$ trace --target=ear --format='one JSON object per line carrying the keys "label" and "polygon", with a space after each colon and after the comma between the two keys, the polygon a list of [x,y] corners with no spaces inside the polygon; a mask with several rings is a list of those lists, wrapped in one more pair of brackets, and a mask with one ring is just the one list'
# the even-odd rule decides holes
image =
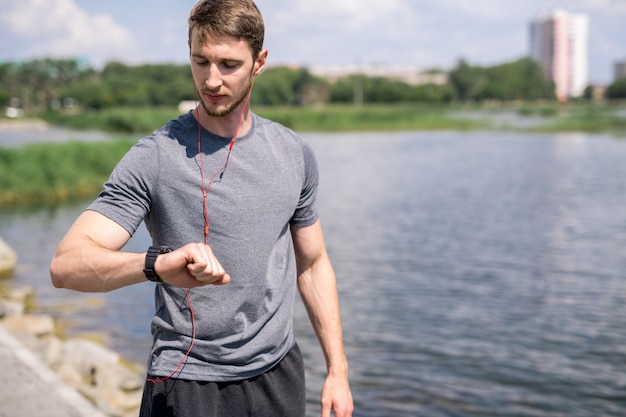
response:
{"label": "ear", "polygon": [[255,59],[254,67],[253,76],[257,76],[262,72],[265,67],[267,61],[268,51],[267,49],[263,49],[259,54],[256,60]]}

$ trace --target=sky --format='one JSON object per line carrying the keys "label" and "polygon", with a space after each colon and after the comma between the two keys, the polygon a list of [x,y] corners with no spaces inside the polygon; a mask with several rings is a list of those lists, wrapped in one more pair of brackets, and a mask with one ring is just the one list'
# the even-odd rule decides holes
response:
{"label": "sky", "polygon": [[[390,67],[426,70],[434,68],[451,69],[461,57],[471,64],[489,66],[512,61],[528,55],[528,23],[540,13],[558,7],[573,13],[585,13],[589,19],[589,82],[597,84],[607,84],[613,81],[614,62],[626,60],[626,0],[564,0],[560,2],[537,0],[256,0],[266,23],[266,46],[269,50],[269,65],[336,66],[385,65]],[[77,58],[85,59],[93,68],[101,68],[107,61],[116,60],[131,65],[146,63],[184,63],[188,61],[187,36],[187,17],[196,0],[0,0],[0,62],[50,58],[58,59]]]}

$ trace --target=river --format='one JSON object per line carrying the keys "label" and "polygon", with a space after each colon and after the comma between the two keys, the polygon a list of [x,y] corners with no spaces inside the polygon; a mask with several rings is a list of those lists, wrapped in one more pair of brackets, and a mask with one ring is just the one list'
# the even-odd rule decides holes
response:
{"label": "river", "polygon": [[[477,132],[443,132],[350,134],[305,134],[317,152],[321,173],[320,207],[328,248],[338,276],[346,345],[357,417],[452,416],[623,416],[626,412],[626,182],[626,141],[602,135]],[[108,344],[132,360],[143,363],[150,343],[149,322],[153,309],[151,283],[142,284],[105,295],[76,293],[51,288],[47,271],[48,262],[59,240],[86,202],[52,209],[0,210],[0,235],[19,253],[19,268],[10,285],[35,287],[40,308],[67,323],[69,333],[100,332]],[[317,402],[325,368],[323,358],[300,303],[295,318],[297,335],[305,357],[308,380],[308,417],[319,416]],[[144,251],[150,242],[144,228],[127,245],[126,250]]]}

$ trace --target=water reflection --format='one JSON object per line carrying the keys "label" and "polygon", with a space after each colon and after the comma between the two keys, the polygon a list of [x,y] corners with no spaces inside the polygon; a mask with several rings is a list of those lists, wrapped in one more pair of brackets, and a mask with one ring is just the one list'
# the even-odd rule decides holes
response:
{"label": "water reflection", "polygon": [[[447,133],[343,136],[341,143],[323,137],[314,142],[325,157],[321,164],[325,179],[322,200],[332,241],[331,251],[344,278],[342,300],[348,305],[347,324],[351,353],[358,359],[352,369],[364,401],[359,415],[377,416],[428,415],[481,415],[490,413],[533,416],[558,412],[568,415],[589,415],[590,410],[602,410],[609,415],[619,415],[625,404],[621,399],[602,401],[603,392],[616,396],[623,384],[612,379],[621,369],[615,359],[624,357],[625,332],[620,327],[624,317],[624,244],[626,170],[620,159],[626,156],[625,144],[607,138],[582,135],[525,135],[493,133],[465,134]],[[589,353],[599,349],[612,358],[604,361]],[[593,382],[584,376],[594,374]]]}
{"label": "water reflection", "polygon": [[5,147],[14,147],[32,143],[44,143],[74,141],[98,141],[111,138],[110,134],[98,131],[82,131],[48,126],[48,125],[42,122],[16,122],[0,124],[0,146]]}
{"label": "water reflection", "polygon": [[[515,416],[565,415],[570,416],[621,416],[626,408],[623,364],[626,360],[626,210],[626,143],[603,136],[577,135],[526,135],[511,133],[410,132],[385,134],[307,135],[318,155],[321,172],[320,208],[329,251],[339,278],[346,341],[357,408],[355,417],[511,415]],[[104,331],[113,346],[141,363],[149,346],[148,323],[153,310],[151,285],[139,285],[105,295],[87,295],[51,289],[46,267],[55,245],[85,204],[50,210],[0,213],[0,234],[20,253],[20,265],[14,284],[37,287],[39,302],[45,306],[74,305],[76,310],[58,315],[75,319],[74,331]],[[301,304],[296,305],[296,332],[307,364],[309,416],[317,415],[319,390],[325,370],[323,359]],[[149,240],[143,228],[125,250],[145,250]]]}

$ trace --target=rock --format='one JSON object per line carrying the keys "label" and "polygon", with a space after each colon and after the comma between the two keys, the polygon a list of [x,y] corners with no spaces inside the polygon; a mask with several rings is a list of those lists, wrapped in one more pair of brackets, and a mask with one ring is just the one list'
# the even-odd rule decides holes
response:
{"label": "rock", "polygon": [[55,365],[59,363],[62,357],[63,353],[64,346],[64,342],[57,337],[50,337],[47,342],[44,346],[40,347],[42,360],[52,369]]}
{"label": "rock", "polygon": [[11,317],[18,317],[24,315],[27,307],[33,304],[35,293],[32,287],[23,287],[25,288],[12,289],[6,297],[6,299],[0,300],[0,319],[5,319]]}
{"label": "rock", "polygon": [[52,335],[54,331],[54,322],[51,317],[42,315],[23,315],[21,316],[15,316],[6,318],[3,322],[5,328],[15,335],[20,336],[20,335],[40,337],[50,335]]}
{"label": "rock", "polygon": [[0,277],[4,277],[12,275],[15,269],[17,262],[17,255],[1,237],[0,239]]}
{"label": "rock", "polygon": [[9,293],[7,297],[8,300],[21,303],[26,307],[28,305],[33,303],[35,298],[35,291],[30,285],[25,287],[12,289]]}
{"label": "rock", "polygon": [[72,385],[93,402],[103,411],[112,416],[124,416],[130,411],[136,411],[140,405],[144,380],[138,373],[132,371],[122,364],[120,355],[95,342],[79,339],[73,339],[65,342],[58,372],[62,375],[64,380]]}
{"label": "rock", "polygon": [[99,369],[106,368],[118,363],[120,358],[118,354],[107,349],[101,345],[88,340],[76,339],[72,339],[65,342],[62,362],[70,366],[76,370],[88,380],[93,378],[97,374]]}
{"label": "rock", "polygon": [[[135,417],[139,411],[145,379],[145,372],[141,366],[133,367],[124,363],[120,355],[101,344],[89,340],[77,338],[62,340],[55,335],[55,324],[53,318],[45,315],[23,314],[25,307],[34,297],[34,292],[30,287],[13,291],[0,301],[0,324],[16,337],[28,349],[37,356],[66,383],[89,400],[101,411],[112,417]],[[0,417],[4,414],[0,410]]]}
{"label": "rock", "polygon": [[0,319],[4,319],[10,317],[18,317],[23,315],[25,310],[24,304],[19,302],[6,300],[8,301],[0,301]]}

